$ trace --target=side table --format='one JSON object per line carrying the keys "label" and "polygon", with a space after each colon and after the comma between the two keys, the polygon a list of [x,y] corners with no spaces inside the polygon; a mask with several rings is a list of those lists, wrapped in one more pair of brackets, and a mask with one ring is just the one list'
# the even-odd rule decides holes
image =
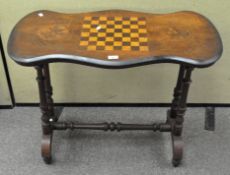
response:
{"label": "side table", "polygon": [[[178,166],[182,160],[183,150],[182,132],[184,116],[186,109],[186,101],[191,81],[191,73],[194,68],[203,68],[213,65],[220,57],[222,53],[222,41],[217,31],[214,26],[208,19],[201,15],[194,12],[185,11],[167,14],[152,14],[119,10],[112,10],[86,13],[70,14],[57,13],[51,11],[41,10],[29,14],[18,22],[11,33],[8,43],[8,52],[11,58],[17,63],[24,66],[34,66],[37,71],[37,79],[39,89],[42,126],[43,133],[41,149],[42,157],[47,164],[51,163],[52,158],[51,154],[52,136],[54,130],[79,129],[85,129],[111,131],[134,130],[148,130],[164,132],[170,132],[172,139],[172,149],[173,155],[172,162],[174,166]],[[102,68],[113,69],[129,68],[137,66],[160,63],[174,63],[180,65],[179,73],[170,110],[168,111],[167,120],[163,123],[141,124],[103,123],[58,122],[58,118],[54,113],[54,105],[52,97],[52,90],[49,69],[49,63],[64,62],[80,64]]]}

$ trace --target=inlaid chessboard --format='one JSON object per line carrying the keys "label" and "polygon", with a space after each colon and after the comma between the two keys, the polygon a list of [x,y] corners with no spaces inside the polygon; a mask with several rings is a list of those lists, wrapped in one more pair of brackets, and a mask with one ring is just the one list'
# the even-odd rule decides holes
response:
{"label": "inlaid chessboard", "polygon": [[81,34],[80,43],[81,48],[85,49],[89,51],[97,51],[101,50],[108,51],[115,51],[113,50],[122,51],[149,51],[146,23],[145,17],[125,16],[85,16],[83,22]]}
{"label": "inlaid chessboard", "polygon": [[123,68],[155,63],[170,63],[187,64],[196,67],[206,67],[214,64],[221,55],[223,50],[222,41],[216,29],[211,22],[201,15],[194,12],[188,11],[177,12],[168,14],[154,14],[121,10],[110,10],[95,12],[88,12],[72,14],[60,13],[45,10],[41,10],[29,14],[18,22],[11,34],[8,43],[8,53],[15,61],[23,65],[32,66],[36,64],[54,62],[70,62],[86,64],[92,66],[96,66],[108,68]]}

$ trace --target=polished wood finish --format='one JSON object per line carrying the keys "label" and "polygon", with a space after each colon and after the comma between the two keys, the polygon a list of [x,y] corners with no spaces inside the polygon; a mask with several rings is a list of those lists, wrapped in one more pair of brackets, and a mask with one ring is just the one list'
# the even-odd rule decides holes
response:
{"label": "polished wood finish", "polygon": [[53,130],[62,130],[71,129],[69,130],[78,129],[85,129],[94,130],[113,131],[118,131],[118,132],[126,130],[150,130],[156,132],[156,131],[165,132],[171,132],[172,130],[172,125],[163,123],[144,124],[124,124],[119,122],[117,123],[112,122],[108,123],[109,122],[97,123],[90,123],[72,122],[53,122],[49,124],[51,126]]}
{"label": "polished wood finish", "polygon": [[193,66],[202,67],[208,66],[214,63],[220,56],[222,52],[222,43],[218,33],[215,28],[208,19],[194,12],[185,11],[167,14],[153,14],[116,10],[104,11],[87,13],[71,14],[66,14],[47,11],[36,11],[24,17],[15,27],[11,34],[8,44],[8,53],[14,60],[20,64],[27,65],[35,65],[42,62],[70,62],[87,64],[109,68],[124,67],[129,67],[141,64],[147,64],[163,62],[185,63]]}
{"label": "polished wood finish", "polygon": [[190,83],[191,85],[191,76],[193,68],[182,65],[181,64],[179,72],[176,86],[174,90],[174,97],[172,101],[171,109],[168,112],[166,123],[170,123],[172,127],[173,128],[171,133],[172,143],[172,148],[173,154],[172,163],[174,166],[178,166],[180,164],[183,157],[183,148],[182,131],[183,127],[184,117],[186,110],[187,105],[186,104]]}
{"label": "polished wood finish", "polygon": [[[49,165],[52,160],[52,138],[54,130],[79,129],[101,130],[108,131],[137,130],[148,130],[164,132],[170,132],[172,140],[172,164],[177,167],[181,162],[183,155],[183,144],[182,135],[184,116],[186,109],[186,104],[191,78],[192,71],[196,67],[206,67],[215,63],[222,53],[222,43],[218,33],[209,20],[202,16],[196,13],[187,11],[161,15],[124,11],[114,10],[108,11],[76,14],[64,14],[47,11],[38,11],[30,14],[23,18],[15,27],[11,34],[8,44],[8,51],[11,57],[18,63],[27,66],[35,66],[37,70],[37,76],[40,98],[40,106],[42,113],[42,138],[41,153],[44,160]],[[108,68],[118,68],[131,67],[139,65],[168,62],[180,64],[180,68],[172,102],[171,108],[168,112],[167,118],[165,123],[140,124],[126,124],[110,122],[98,123],[62,122],[58,122],[58,116],[54,111],[54,105],[52,97],[52,89],[49,71],[49,62],[70,62]]]}
{"label": "polished wood finish", "polygon": [[57,117],[55,116],[54,115],[53,103],[52,96],[52,91],[50,79],[49,70],[48,65],[41,65],[36,67],[37,73],[37,79],[39,91],[40,103],[40,107],[42,114],[41,120],[42,126],[42,134],[41,153],[43,160],[48,164],[50,164],[52,160],[52,154],[51,156],[52,150],[52,141],[53,131],[51,127],[50,126],[50,122],[53,121],[57,121]]}
{"label": "polished wood finish", "polygon": [[183,117],[186,111],[186,102],[189,89],[189,86],[191,82],[191,75],[193,68],[181,64],[180,68],[178,78],[176,86],[174,90],[174,96],[171,108],[168,112],[167,118],[165,123],[139,124],[128,124],[109,122],[99,123],[95,123],[69,122],[58,122],[58,116],[54,115],[52,95],[52,91],[49,72],[49,68],[47,64],[44,65],[40,65],[36,67],[37,71],[37,78],[39,90],[40,98],[40,106],[42,113],[42,128],[43,132],[42,137],[41,154],[45,163],[50,164],[52,161],[52,138],[54,130],[79,129],[99,130],[110,131],[136,130],[148,130],[164,132],[170,132],[172,140],[172,162],[173,166],[177,166],[180,164],[183,157],[183,141],[181,135],[182,135],[183,123],[184,119]]}

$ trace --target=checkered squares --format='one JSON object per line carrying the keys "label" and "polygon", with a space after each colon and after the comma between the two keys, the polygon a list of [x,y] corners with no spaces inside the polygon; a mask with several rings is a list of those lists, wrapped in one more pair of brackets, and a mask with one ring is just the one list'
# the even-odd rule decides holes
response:
{"label": "checkered squares", "polygon": [[82,27],[80,43],[81,48],[90,51],[115,51],[113,50],[120,51],[149,51],[146,25],[146,21],[144,17],[138,17],[130,16],[132,17],[116,16],[85,16],[84,21]]}

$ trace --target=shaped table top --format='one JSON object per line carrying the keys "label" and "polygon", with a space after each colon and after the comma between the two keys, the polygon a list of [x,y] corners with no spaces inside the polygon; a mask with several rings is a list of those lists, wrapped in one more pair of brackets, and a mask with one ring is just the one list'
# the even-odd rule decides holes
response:
{"label": "shaped table top", "polygon": [[187,64],[197,67],[206,67],[211,65],[216,62],[222,53],[222,43],[219,35],[217,31],[210,21],[204,17],[194,12],[185,11],[167,14],[153,14],[116,10],[74,14],[66,14],[53,12],[43,10],[34,12],[26,16],[16,24],[10,36],[8,43],[8,53],[13,60],[20,64],[28,66],[33,66],[41,63],[58,62],[70,62],[108,68],[113,68],[130,67],[145,64],[161,63],[166,62],[170,63]]}

